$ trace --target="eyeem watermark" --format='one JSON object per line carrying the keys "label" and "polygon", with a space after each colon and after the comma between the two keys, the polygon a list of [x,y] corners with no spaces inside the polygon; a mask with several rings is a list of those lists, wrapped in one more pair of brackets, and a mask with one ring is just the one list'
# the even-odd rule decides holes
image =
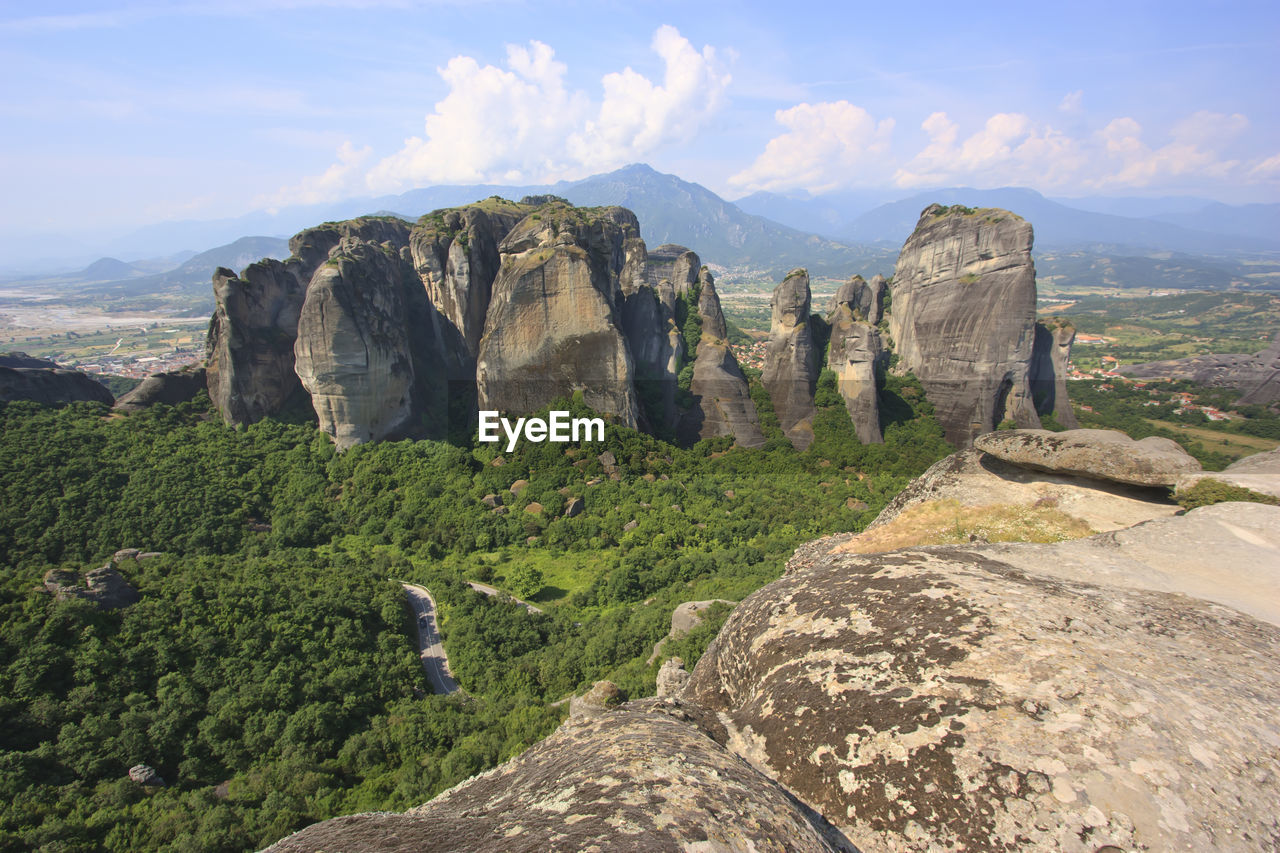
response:
{"label": "eyeem watermark", "polygon": [[602,418],[570,418],[569,411],[553,410],[549,412],[549,418],[517,418],[514,424],[497,411],[482,409],[479,413],[479,441],[491,443],[500,441],[499,427],[507,438],[506,452],[512,452],[521,434],[526,440],[537,443],[547,440],[558,443],[603,441],[605,424]]}

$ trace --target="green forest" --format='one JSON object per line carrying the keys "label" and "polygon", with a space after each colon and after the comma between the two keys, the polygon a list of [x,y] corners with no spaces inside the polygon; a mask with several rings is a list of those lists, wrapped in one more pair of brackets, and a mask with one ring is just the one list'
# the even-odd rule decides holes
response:
{"label": "green forest", "polygon": [[[829,371],[819,381],[815,443],[799,453],[784,439],[756,375],[751,383],[769,443],[748,452],[721,438],[684,448],[611,424],[603,444],[522,444],[506,455],[492,445],[405,441],[362,445],[339,455],[314,425],[266,421],[238,430],[224,425],[204,399],[124,416],[96,403],[47,408],[21,401],[0,405],[0,560],[0,706],[0,850],[244,850],[260,848],[313,821],[348,812],[404,809],[518,753],[554,730],[568,709],[558,701],[607,677],[631,697],[653,694],[657,664],[645,664],[677,604],[688,600],[741,598],[778,576],[795,545],[823,534],[862,529],[908,481],[950,451],[915,379],[890,377],[884,393],[885,445],[859,444]],[[443,697],[428,694],[400,581],[427,585],[437,600],[450,664],[465,693]],[[113,610],[50,594],[42,581],[53,568],[85,572],[103,565],[122,547],[160,553],[146,560],[120,559],[117,568],[141,596],[138,604]],[[692,665],[726,613],[667,649]],[[545,614],[471,591],[469,579],[533,598]],[[155,768],[165,784],[140,786],[126,775],[139,762]],[[571,519],[563,511],[577,497],[585,510]],[[553,407],[592,414],[571,400]]]}

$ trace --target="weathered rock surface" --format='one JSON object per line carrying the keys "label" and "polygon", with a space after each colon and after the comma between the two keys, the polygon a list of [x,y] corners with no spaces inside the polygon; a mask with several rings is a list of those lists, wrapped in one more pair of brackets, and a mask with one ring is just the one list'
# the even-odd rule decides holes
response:
{"label": "weathered rock surface", "polygon": [[699,314],[702,321],[701,334],[696,350],[690,388],[693,404],[680,421],[680,434],[685,443],[694,443],[697,439],[733,435],[738,446],[757,447],[764,445],[764,436],[760,429],[758,415],[750,396],[747,381],[727,342],[727,327],[710,272],[705,271],[700,275]]}
{"label": "weathered rock surface", "polygon": [[1280,699],[1280,613],[1267,622],[1192,595],[1240,603],[1267,597],[1274,613],[1280,562],[1280,508],[1226,503],[1101,537],[1058,544],[909,549],[870,557],[831,553],[829,540],[801,547],[784,577],[743,601],[695,669],[685,698],[717,713],[729,732],[728,747],[771,775],[838,826],[863,851],[1017,850],[1092,853],[1101,850],[1268,850],[1280,842],[1280,743],[1273,712]]}
{"label": "weathered rock surface", "polygon": [[[830,331],[827,367],[837,375],[837,386],[860,441],[865,444],[884,443],[880,422],[878,394],[879,376],[887,361],[880,334],[866,312],[879,310],[879,295],[869,300],[865,294],[875,292],[869,287],[858,287],[853,282],[844,284],[832,301],[832,307],[827,319]],[[881,296],[884,288],[884,279],[877,275],[873,281],[879,280]]]}
{"label": "weathered rock surface", "polygon": [[673,701],[632,706],[596,716],[573,718],[543,742],[501,767],[480,775],[403,814],[368,814],[334,819],[308,827],[268,848],[269,853],[336,851],[531,851],[677,850],[696,851],[825,851],[839,849],[823,833],[835,833],[784,791],[693,725],[703,716]]}
{"label": "weathered rock surface", "polygon": [[1052,414],[1059,423],[1068,429],[1078,429],[1078,422],[1069,403],[1066,381],[1071,348],[1075,338],[1075,328],[1064,320],[1050,324],[1036,323],[1032,370],[1032,391],[1038,413],[1042,415]]}
{"label": "weathered rock surface", "polygon": [[[913,529],[920,527],[919,512],[930,506],[940,506],[949,503],[959,507],[1000,509],[1001,507],[1050,508],[1085,524],[1090,532],[1114,531],[1156,518],[1170,517],[1182,509],[1169,498],[1166,488],[1149,488],[1108,482],[1094,478],[1044,472],[1004,462],[977,449],[960,451],[934,464],[891,501],[864,533],[854,538],[849,548],[858,552],[879,552],[909,544],[935,544],[919,537]],[[929,530],[918,530],[920,537],[928,537]],[[909,510],[916,510],[914,520]]]}
{"label": "weathered rock surface", "polygon": [[532,412],[559,398],[581,391],[587,404],[628,426],[637,427],[638,415],[633,361],[621,328],[622,291],[619,278],[626,263],[626,240],[640,233],[633,213],[621,208],[576,208],[557,201],[539,208],[516,225],[500,246],[502,266],[494,287],[484,333],[479,346],[477,373],[480,408],[520,414]]}
{"label": "weathered rock surface", "polygon": [[154,769],[148,765],[144,764],[139,764],[129,768],[128,775],[129,779],[135,783],[148,786],[163,787],[165,782]]}
{"label": "weathered rock surface", "polygon": [[888,285],[882,275],[877,274],[868,282],[860,275],[855,275],[849,281],[842,284],[828,304],[827,314],[834,313],[841,304],[849,306],[855,319],[874,325],[878,324],[883,317],[883,300]]}
{"label": "weathered rock surface", "polygon": [[1039,430],[1004,430],[980,436],[974,443],[975,448],[1012,464],[1043,471],[1090,477],[1134,485],[1174,487],[1181,476],[1202,471],[1199,462],[1172,440],[1153,436],[1137,441],[1116,430],[1078,429],[1062,432]]}
{"label": "weathered rock surface", "polygon": [[891,334],[902,369],[917,375],[943,426],[948,441],[960,448],[968,447],[976,436],[991,431],[1006,418],[1022,428],[1039,428],[1031,384],[1035,328],[1036,291],[1031,225],[1008,211],[992,208],[975,210],[932,205],[925,210],[899,256],[892,286]]}
{"label": "weathered rock surface", "polygon": [[409,241],[414,267],[432,304],[456,332],[465,348],[465,364],[473,372],[494,283],[502,260],[498,246],[519,220],[529,213],[531,207],[495,198],[473,205],[438,211],[428,215],[412,233]]}
{"label": "weathered rock surface", "polygon": [[685,353],[683,338],[675,320],[675,287],[668,276],[653,280],[654,276],[663,271],[681,276],[683,290],[689,289],[687,278],[698,274],[701,264],[696,254],[682,247],[667,245],[659,248],[670,254],[675,250],[681,251],[673,260],[650,263],[643,241],[637,237],[628,241],[628,263],[640,267],[623,277],[631,283],[623,287],[622,326],[634,362],[636,386],[642,423],[650,432],[666,434],[675,428],[677,416],[675,397],[678,375]]}
{"label": "weathered rock surface", "polygon": [[1280,447],[1273,450],[1244,457],[1233,463],[1222,472],[1207,472],[1186,474],[1178,479],[1175,494],[1183,493],[1193,487],[1202,480],[1214,480],[1280,498]]}
{"label": "weathered rock surface", "polygon": [[664,244],[648,251],[645,272],[648,283],[657,288],[663,280],[670,281],[674,295],[681,296],[694,286],[698,279],[702,265],[699,256],[686,247],[674,244]]}
{"label": "weathered rock surface", "polygon": [[55,405],[74,402],[87,401],[113,404],[115,399],[106,387],[82,372],[71,370],[29,367],[0,367],[0,402],[27,400],[47,405]]}
{"label": "weathered rock surface", "polygon": [[248,424],[280,413],[303,392],[296,370],[294,350],[300,316],[310,278],[303,261],[295,258],[282,262],[270,258],[248,266],[239,277],[229,269],[219,268],[212,277],[216,305],[207,336],[206,383],[211,401],[228,424]]}
{"label": "weathered rock surface", "polygon": [[200,392],[207,389],[206,368],[187,368],[180,370],[153,374],[142,381],[139,385],[116,400],[114,408],[125,411],[138,411],[156,404],[175,405],[193,400]]}
{"label": "weathered rock surface", "polygon": [[[334,255],[313,276],[300,315],[295,349],[297,376],[309,394],[322,430],[332,435],[340,450],[362,442],[415,433],[415,416],[427,403],[416,392],[420,381],[442,378],[440,369],[415,372],[413,350],[426,330],[418,326],[410,333],[410,296],[417,288],[411,267],[393,242],[378,246],[346,237],[334,249]],[[443,393],[432,408],[443,408]]]}
{"label": "weathered rock surface", "polygon": [[773,292],[771,304],[771,330],[766,352],[761,381],[771,399],[781,427],[794,447],[803,450],[813,442],[814,395],[819,366],[810,319],[811,295],[807,270],[795,269],[790,272]]}
{"label": "weathered rock surface", "polygon": [[680,697],[688,683],[690,674],[685,668],[683,659],[677,656],[663,662],[656,677],[656,694],[657,698]]}
{"label": "weathered rock surface", "polygon": [[1198,384],[1239,389],[1242,395],[1238,402],[1242,404],[1269,404],[1280,400],[1280,332],[1277,332],[1268,348],[1254,354],[1221,354],[1194,356],[1182,359],[1122,366],[1116,369],[1120,374],[1137,378],[1162,378],[1193,381]]}
{"label": "weathered rock surface", "polygon": [[51,569],[44,575],[43,584],[58,599],[79,598],[89,602],[104,610],[118,609],[137,603],[140,599],[139,593],[131,586],[114,566],[110,563],[102,567],[86,572],[84,576],[84,585],[80,585],[80,576],[77,571],[69,569]]}

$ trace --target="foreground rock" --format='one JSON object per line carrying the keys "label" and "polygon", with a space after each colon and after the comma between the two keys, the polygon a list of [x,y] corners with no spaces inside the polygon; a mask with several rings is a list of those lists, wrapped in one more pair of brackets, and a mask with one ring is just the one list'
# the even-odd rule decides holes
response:
{"label": "foreground rock", "polygon": [[[839,849],[823,834],[833,832],[784,791],[697,727],[700,713],[673,702],[647,704],[570,720],[545,741],[498,768],[468,780],[427,803],[402,814],[375,813],[338,818],[311,826],[267,849],[273,853],[336,851],[519,851],[690,850],[745,851],[826,851]],[[715,732],[713,719],[702,723]]]}
{"label": "foreground rock", "polygon": [[1080,429],[1061,432],[1041,430],[1008,430],[990,433],[976,439],[974,447],[1007,462],[1041,471],[1092,477],[1131,485],[1174,487],[1184,475],[1201,472],[1200,463],[1173,440],[1153,436],[1137,441],[1116,430]]}
{"label": "foreground rock", "polygon": [[1031,385],[1035,335],[1036,290],[1031,225],[1008,210],[931,206],[923,210],[919,222],[900,253],[893,281],[890,329],[902,370],[915,372],[934,406],[949,442],[960,448],[969,447],[975,437],[1010,419],[1021,428],[1040,428]]}
{"label": "foreground rock", "polygon": [[790,272],[773,292],[771,304],[771,329],[761,378],[761,382],[772,402],[781,427],[795,448],[805,450],[813,441],[814,396],[818,374],[818,357],[810,324],[811,294],[807,270],[795,269]]}
{"label": "foreground rock", "polygon": [[174,405],[191,401],[202,391],[207,390],[206,370],[202,368],[189,368],[180,370],[153,374],[142,381],[139,385],[116,400],[114,408],[124,411],[139,411],[157,404]]}
{"label": "foreground rock", "polygon": [[1238,389],[1242,394],[1237,403],[1266,405],[1280,400],[1280,331],[1267,348],[1254,354],[1220,354],[1196,356],[1174,360],[1122,366],[1117,369],[1121,374],[1136,378],[1161,378],[1192,381],[1198,384]]}
{"label": "foreground rock", "polygon": [[[861,851],[1022,850],[1094,853],[1110,844],[1122,850],[1270,850],[1280,837],[1274,805],[1280,795],[1280,746],[1273,723],[1280,696],[1280,600],[1280,508],[1225,503],[1100,538],[1060,544],[913,549],[867,557],[833,552],[831,539],[800,548],[783,578],[743,601],[695,669],[685,697],[719,714],[729,730],[728,747],[772,775],[843,830]],[[1262,620],[1196,597],[1211,594],[1220,600],[1270,599]],[[1150,580],[1165,565],[1167,586]]]}
{"label": "foreground rock", "polygon": [[1280,498],[1280,447],[1270,451],[1256,454],[1239,459],[1221,472],[1212,472],[1190,473],[1179,478],[1175,492],[1180,495],[1194,487],[1198,483],[1205,480],[1217,481],[1229,485]]}
{"label": "foreground rock", "polygon": [[[0,366],[0,402],[27,400],[47,405],[54,405],[85,401],[113,404],[115,399],[106,387],[82,372],[51,367],[12,367]],[[10,361],[21,361],[15,357]]]}

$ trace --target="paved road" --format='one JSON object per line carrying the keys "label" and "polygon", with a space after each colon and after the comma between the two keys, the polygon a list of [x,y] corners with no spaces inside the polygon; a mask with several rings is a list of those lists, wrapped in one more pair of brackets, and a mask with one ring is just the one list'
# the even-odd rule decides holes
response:
{"label": "paved road", "polygon": [[449,669],[446,653],[442,644],[436,619],[436,609],[434,600],[428,590],[420,586],[402,583],[407,597],[414,611],[418,634],[421,660],[433,693],[444,694],[456,692],[460,690]]}
{"label": "paved road", "polygon": [[517,598],[488,585],[472,581],[467,581],[468,585],[473,589],[487,596],[504,595],[512,599],[514,602],[523,606],[531,613],[543,613],[544,611],[540,608],[527,602]]}

